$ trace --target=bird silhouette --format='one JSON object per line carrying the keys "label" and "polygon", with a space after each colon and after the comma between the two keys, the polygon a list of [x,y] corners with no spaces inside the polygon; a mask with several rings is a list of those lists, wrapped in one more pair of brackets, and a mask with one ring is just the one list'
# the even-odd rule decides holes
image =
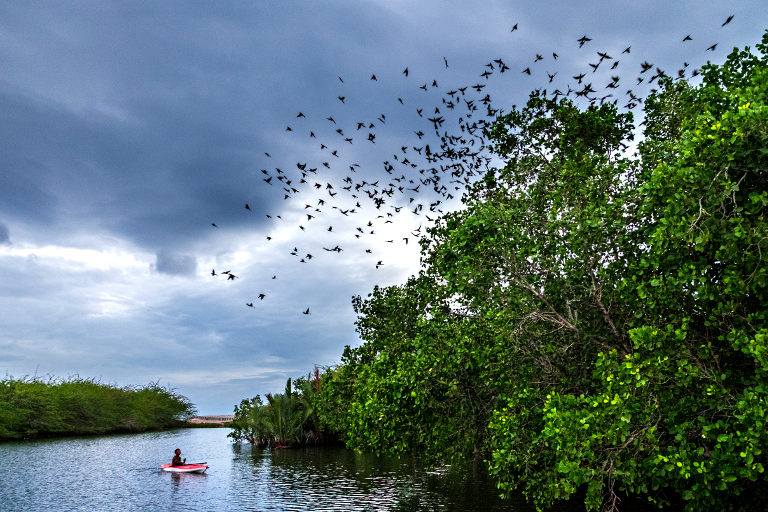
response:
{"label": "bird silhouette", "polygon": [[577,40],[579,43],[579,47],[581,48],[587,42],[593,40],[585,35],[583,36]]}

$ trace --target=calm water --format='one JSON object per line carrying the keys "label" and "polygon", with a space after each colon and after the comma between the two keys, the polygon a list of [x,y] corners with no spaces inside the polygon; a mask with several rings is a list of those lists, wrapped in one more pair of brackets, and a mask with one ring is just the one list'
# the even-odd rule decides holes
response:
{"label": "calm water", "polygon": [[[495,489],[480,471],[445,469],[426,471],[414,460],[378,458],[341,449],[321,449],[262,451],[232,444],[226,437],[229,429],[183,429],[169,432],[0,444],[0,511],[36,511],[62,509],[73,511],[127,510],[132,511],[220,511],[320,511],[324,510],[377,511],[532,511],[523,501],[503,501],[497,498]],[[189,462],[207,462],[211,466],[205,474],[171,474],[158,470],[161,463],[170,462],[175,447],[180,447]]]}

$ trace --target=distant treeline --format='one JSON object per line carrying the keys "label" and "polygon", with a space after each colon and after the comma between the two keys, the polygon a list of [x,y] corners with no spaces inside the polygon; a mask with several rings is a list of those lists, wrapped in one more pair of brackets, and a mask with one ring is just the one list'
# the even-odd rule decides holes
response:
{"label": "distant treeline", "polygon": [[172,427],[194,414],[194,408],[187,398],[155,383],[140,387],[120,387],[104,384],[91,379],[73,378],[65,379],[13,378],[7,377],[0,381],[0,440],[69,435],[96,434],[119,432],[138,432]]}

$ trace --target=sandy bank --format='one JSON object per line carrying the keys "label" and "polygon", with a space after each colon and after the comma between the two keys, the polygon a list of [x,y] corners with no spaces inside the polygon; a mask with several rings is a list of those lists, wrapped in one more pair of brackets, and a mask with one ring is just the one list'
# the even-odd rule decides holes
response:
{"label": "sandy bank", "polygon": [[189,419],[188,423],[198,424],[205,423],[213,423],[218,424],[222,426],[232,421],[235,415],[214,415],[212,416],[195,416]]}

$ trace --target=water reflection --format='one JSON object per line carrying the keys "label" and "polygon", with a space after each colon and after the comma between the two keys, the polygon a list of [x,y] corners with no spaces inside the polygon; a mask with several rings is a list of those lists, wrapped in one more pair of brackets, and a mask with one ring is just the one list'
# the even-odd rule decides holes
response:
{"label": "water reflection", "polygon": [[[520,501],[503,501],[497,498],[496,491],[482,475],[467,469],[441,468],[435,471],[426,471],[413,459],[380,458],[339,449],[272,450],[263,451],[242,447],[233,449],[235,469],[233,483],[240,488],[240,494],[231,497],[233,505],[244,510],[336,510],[385,511],[482,510],[532,510]],[[246,481],[259,482],[254,486],[245,486]]]}
{"label": "water reflection", "polygon": [[[72,512],[115,509],[150,511],[224,510],[237,511],[330,511],[532,511],[523,501],[501,501],[481,468],[443,468],[427,471],[412,459],[378,458],[341,449],[259,450],[246,445],[232,445],[226,437],[227,429],[187,429],[169,432],[124,436],[111,436],[0,444],[0,512],[41,511],[62,508]],[[204,474],[162,472],[158,465],[169,461],[175,447],[181,447],[189,460],[206,460],[210,467]]]}

